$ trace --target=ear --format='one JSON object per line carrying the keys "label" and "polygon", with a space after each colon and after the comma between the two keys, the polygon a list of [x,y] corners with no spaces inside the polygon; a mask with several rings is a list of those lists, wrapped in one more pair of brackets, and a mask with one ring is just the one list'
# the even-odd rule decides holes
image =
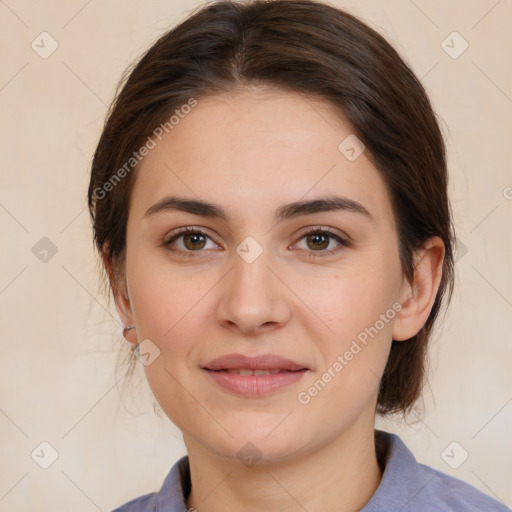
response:
{"label": "ear", "polygon": [[[124,264],[122,260],[115,262],[106,248],[102,251],[102,258],[105,269],[107,273],[110,285],[113,295],[117,311],[124,327],[132,326],[134,323],[127,287],[124,269],[119,268]],[[131,343],[137,344],[138,342],[135,329],[131,329],[123,332],[124,337]]]}
{"label": "ear", "polygon": [[426,322],[433,306],[441,280],[445,249],[442,239],[436,236],[428,239],[422,248],[415,253],[415,267],[412,282],[405,280],[401,288],[399,300],[402,308],[395,317],[392,335],[394,340],[403,341],[412,338],[419,332]]}

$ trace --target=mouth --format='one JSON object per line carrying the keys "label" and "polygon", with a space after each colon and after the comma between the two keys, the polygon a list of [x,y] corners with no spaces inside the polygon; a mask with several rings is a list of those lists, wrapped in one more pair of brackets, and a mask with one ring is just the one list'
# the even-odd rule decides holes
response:
{"label": "mouth", "polygon": [[241,371],[243,370],[258,371],[262,370],[266,372],[277,373],[284,371],[294,371],[308,369],[306,366],[287,358],[272,354],[267,354],[248,356],[239,353],[235,353],[216,358],[205,365],[204,369],[215,371]]}
{"label": "mouth", "polygon": [[229,374],[246,376],[255,375],[270,375],[287,372],[296,371],[302,371],[300,370],[288,370],[279,368],[271,369],[258,369],[242,368],[237,369],[229,369],[213,370],[209,370],[212,371],[225,372]]}
{"label": "mouth", "polygon": [[247,356],[240,354],[232,354],[210,361],[203,369],[218,386],[232,394],[241,395],[251,397],[266,395],[298,382],[311,370],[300,363],[274,355]]}

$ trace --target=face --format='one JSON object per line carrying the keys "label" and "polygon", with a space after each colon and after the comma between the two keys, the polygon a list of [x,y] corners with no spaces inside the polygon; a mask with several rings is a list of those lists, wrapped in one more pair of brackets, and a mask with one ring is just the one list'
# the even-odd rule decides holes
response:
{"label": "face", "polygon": [[[250,441],[266,460],[296,456],[323,447],[356,429],[373,427],[379,383],[390,349],[399,298],[404,284],[399,262],[397,236],[390,200],[384,182],[364,152],[354,159],[360,148],[353,144],[351,127],[322,101],[278,90],[255,88],[203,99],[153,148],[140,164],[132,193],[127,230],[125,291],[129,301],[123,313],[136,327],[137,340],[150,348],[145,373],[158,402],[170,419],[181,429],[187,442],[219,455],[234,457]],[[215,208],[172,201],[168,198],[206,203]]]}

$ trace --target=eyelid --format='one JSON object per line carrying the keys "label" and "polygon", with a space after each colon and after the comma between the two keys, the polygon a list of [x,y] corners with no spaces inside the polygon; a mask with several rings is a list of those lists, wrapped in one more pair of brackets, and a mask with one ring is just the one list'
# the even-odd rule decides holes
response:
{"label": "eyelid", "polygon": [[304,250],[307,258],[326,257],[338,254],[342,250],[352,246],[352,240],[346,235],[333,230],[333,229],[326,226],[311,226],[300,232],[296,242],[292,245],[295,245],[305,237],[309,235],[320,233],[321,234],[325,234],[329,237],[337,241],[339,245],[335,249],[314,251],[315,250]]}
{"label": "eyelid", "polygon": [[[211,235],[207,229],[202,227],[196,226],[186,226],[181,228],[178,228],[165,236],[162,245],[166,246],[170,244],[173,239],[178,238],[188,233],[198,233],[203,235],[207,237],[215,243],[215,244],[220,245],[215,239],[215,237]],[[189,252],[203,252],[201,251],[186,251]]]}
{"label": "eyelid", "polygon": [[327,226],[323,226],[311,226],[299,232],[299,235],[301,238],[307,235],[317,233],[326,233],[330,235],[335,238],[337,238],[348,244],[351,243],[350,237],[344,233],[336,230]]}
{"label": "eyelid", "polygon": [[[334,239],[339,243],[339,247],[334,249],[314,251],[302,250],[308,253],[308,256],[314,257],[318,256],[335,254],[343,248],[351,247],[352,243],[351,239],[346,234],[342,234],[326,226],[310,226],[300,231],[297,235],[297,239],[291,246],[295,245],[305,237],[311,234],[323,233]],[[216,244],[221,245],[209,233],[207,229],[197,226],[187,226],[173,231],[165,237],[162,245],[166,247],[170,246],[172,241],[181,237],[188,233],[198,233],[204,235]],[[193,256],[195,253],[210,252],[204,250],[190,251],[186,251],[179,249],[169,249],[172,251]]]}

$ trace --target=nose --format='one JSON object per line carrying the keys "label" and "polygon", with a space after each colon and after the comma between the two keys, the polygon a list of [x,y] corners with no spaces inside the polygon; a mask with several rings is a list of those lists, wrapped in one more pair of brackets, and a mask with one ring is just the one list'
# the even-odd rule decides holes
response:
{"label": "nose", "polygon": [[216,311],[217,321],[226,328],[248,336],[253,336],[264,333],[268,333],[283,326],[289,321],[291,314],[291,304],[287,299],[290,294],[284,279],[280,278],[275,262],[270,252],[264,250],[254,261],[246,260],[237,253],[233,254],[233,267],[223,280],[218,292],[220,297]]}

